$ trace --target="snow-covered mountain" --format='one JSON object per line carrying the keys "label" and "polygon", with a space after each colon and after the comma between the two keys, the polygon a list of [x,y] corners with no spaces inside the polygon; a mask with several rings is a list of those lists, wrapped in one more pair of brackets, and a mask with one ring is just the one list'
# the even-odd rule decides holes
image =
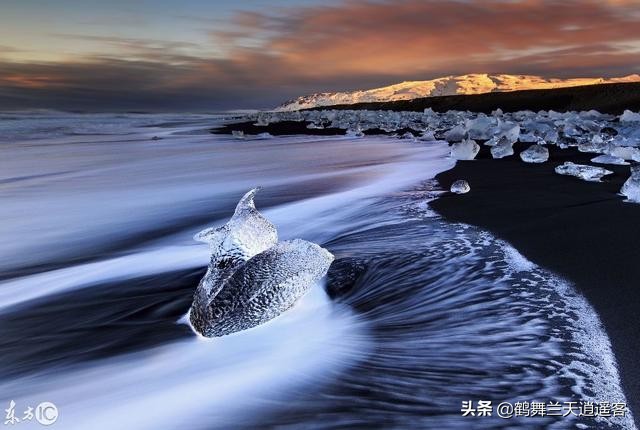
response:
{"label": "snow-covered mountain", "polygon": [[410,81],[379,88],[346,92],[320,93],[304,96],[288,101],[276,108],[277,111],[290,111],[316,107],[367,102],[378,102],[450,95],[463,95],[535,89],[545,89],[610,83],[631,82],[640,82],[640,75],[636,74],[618,78],[582,78],[566,79],[544,78],[539,76],[498,74],[499,75],[479,74],[470,74],[458,76],[451,76],[425,81]]}

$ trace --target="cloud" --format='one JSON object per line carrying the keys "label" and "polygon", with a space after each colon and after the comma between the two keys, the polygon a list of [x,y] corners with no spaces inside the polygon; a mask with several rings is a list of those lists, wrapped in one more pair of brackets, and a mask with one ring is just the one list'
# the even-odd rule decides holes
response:
{"label": "cloud", "polygon": [[88,36],[90,40],[121,52],[117,59],[103,53],[56,63],[22,63],[0,62],[0,96],[6,107],[27,106],[85,109],[213,109],[233,107],[269,107],[285,99],[307,92],[371,87],[408,79],[427,79],[443,75],[481,72],[542,74],[548,76],[611,76],[637,73],[640,69],[640,44],[638,2],[630,0],[591,1],[517,0],[414,0],[382,1],[352,0],[339,4],[275,9],[268,13],[237,12],[226,25],[219,24],[211,31],[212,47],[210,51],[196,44],[153,40]]}

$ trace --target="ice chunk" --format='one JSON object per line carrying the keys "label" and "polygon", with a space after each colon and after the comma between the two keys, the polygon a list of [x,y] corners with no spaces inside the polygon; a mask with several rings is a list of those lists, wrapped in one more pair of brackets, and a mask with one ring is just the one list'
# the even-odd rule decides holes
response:
{"label": "ice chunk", "polygon": [[512,143],[515,143],[519,138],[521,132],[521,128],[518,124],[510,123],[504,123],[501,127],[501,135],[505,137],[506,139]]}
{"label": "ice chunk", "polygon": [[601,164],[624,165],[629,165],[629,163],[627,162],[622,158],[609,155],[601,155],[591,159],[591,162]]}
{"label": "ice chunk", "polygon": [[451,185],[450,192],[458,194],[462,194],[466,193],[470,191],[470,186],[466,180],[457,180]]}
{"label": "ice chunk", "polygon": [[471,139],[480,139],[485,140],[490,138],[490,134],[492,125],[492,122],[490,118],[483,114],[480,114],[474,119],[467,120],[466,124],[466,128],[468,135]]}
{"label": "ice chunk", "polygon": [[264,133],[260,133],[255,137],[258,139],[270,139],[274,137],[269,133],[267,132],[262,132]]}
{"label": "ice chunk", "polygon": [[526,133],[520,133],[520,134],[518,138],[519,141],[525,143],[536,143],[539,139],[534,133],[530,132]]}
{"label": "ice chunk", "polygon": [[461,125],[457,125],[449,130],[444,134],[444,139],[449,142],[458,142],[462,141],[465,137],[466,132],[465,128]]}
{"label": "ice chunk", "polygon": [[364,134],[360,127],[355,127],[357,128],[350,128],[346,130],[345,135],[349,137],[357,138],[364,137]]}
{"label": "ice chunk", "polygon": [[232,136],[237,139],[244,139],[245,137],[245,135],[243,131],[239,130],[232,130]]}
{"label": "ice chunk", "polygon": [[597,134],[592,137],[593,138],[589,141],[578,144],[578,149],[580,152],[595,153],[602,153],[606,152],[609,145],[600,135]]}
{"label": "ice chunk", "polygon": [[426,141],[433,141],[437,140],[433,132],[431,131],[425,130],[425,132],[424,130],[419,138],[419,140]]}
{"label": "ice chunk", "polygon": [[468,139],[461,142],[455,143],[451,146],[450,154],[452,158],[459,160],[473,160],[479,152],[480,147],[473,139]]}
{"label": "ice chunk", "polygon": [[564,164],[556,167],[555,172],[562,175],[567,175],[574,176],[587,181],[595,182],[599,182],[603,176],[614,173],[601,167],[598,167],[586,165],[575,164],[571,162],[565,162]]}
{"label": "ice chunk", "polygon": [[608,154],[617,157],[622,158],[626,160],[640,161],[640,149],[636,147],[624,146],[614,146],[609,148]]}
{"label": "ice chunk", "polygon": [[557,143],[559,136],[558,131],[555,129],[551,129],[545,133],[544,138],[543,138],[545,142],[553,144]]}
{"label": "ice chunk", "polygon": [[254,327],[275,317],[288,309],[318,280],[325,275],[334,258],[328,251],[315,244],[298,239],[277,243],[277,230],[255,207],[253,200],[258,188],[246,193],[239,202],[231,219],[222,227],[206,229],[196,235],[194,239],[210,244],[211,260],[207,271],[196,290],[189,316],[192,327],[199,333],[207,337],[221,336]]}
{"label": "ice chunk", "polygon": [[415,140],[415,137],[413,133],[409,131],[406,131],[401,137],[401,139]]}
{"label": "ice chunk", "polygon": [[640,113],[635,113],[629,110],[625,110],[619,119],[622,122],[640,122]]}
{"label": "ice chunk", "polygon": [[513,147],[513,143],[509,141],[506,137],[502,137],[490,150],[493,158],[498,159],[513,155],[514,153]]}
{"label": "ice chunk", "polygon": [[630,202],[640,203],[640,164],[636,164],[631,166],[631,173],[630,177],[626,180],[621,189],[620,193],[626,196]]}
{"label": "ice chunk", "polygon": [[524,162],[533,163],[541,163],[546,162],[549,158],[549,152],[547,148],[543,146],[535,144],[520,153],[520,157]]}

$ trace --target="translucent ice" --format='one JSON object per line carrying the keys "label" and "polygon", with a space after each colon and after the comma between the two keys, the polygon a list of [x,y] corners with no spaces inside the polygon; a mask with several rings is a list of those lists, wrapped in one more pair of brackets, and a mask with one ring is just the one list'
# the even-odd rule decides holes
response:
{"label": "translucent ice", "polygon": [[630,202],[640,203],[640,164],[635,165],[631,166],[631,173],[630,177],[626,180],[621,189],[620,193],[626,196]]}
{"label": "translucent ice", "polygon": [[325,275],[334,258],[328,251],[315,244],[298,239],[278,243],[276,228],[256,209],[253,201],[257,188],[246,193],[238,204],[231,219],[223,227],[206,229],[196,235],[195,239],[209,244],[212,256],[208,269],[197,288],[189,315],[191,324],[196,331],[206,337],[221,336],[254,327],[275,317],[287,310],[318,280]]}
{"label": "translucent ice", "polygon": [[591,159],[591,162],[601,164],[624,165],[629,165],[629,163],[627,162],[622,158],[609,155],[601,155]]}
{"label": "translucent ice", "polygon": [[244,139],[245,137],[245,135],[243,131],[239,130],[233,130],[232,132],[232,136],[237,139]]}
{"label": "translucent ice", "polygon": [[433,132],[431,131],[426,130],[420,135],[419,140],[426,141],[433,141],[437,140]]}
{"label": "translucent ice", "polygon": [[513,155],[514,153],[513,146],[513,142],[510,142],[506,137],[502,137],[495,145],[491,147],[491,154],[494,159],[498,159]]}
{"label": "translucent ice", "polygon": [[270,139],[274,137],[269,133],[267,132],[262,132],[264,133],[260,133],[255,137],[258,139]]}
{"label": "translucent ice", "polygon": [[364,137],[364,134],[360,127],[357,127],[353,128],[349,128],[345,133],[346,136],[351,137],[355,137],[357,138]]}
{"label": "translucent ice", "polygon": [[485,140],[490,138],[491,132],[492,122],[490,118],[483,114],[479,114],[475,119],[468,119],[465,125],[468,135],[471,139],[480,139]]}
{"label": "translucent ice", "polygon": [[461,142],[455,143],[451,146],[450,154],[452,158],[459,160],[473,160],[476,156],[481,148],[474,140],[468,139]]}
{"label": "translucent ice", "polygon": [[636,147],[626,146],[615,146],[609,148],[608,153],[610,155],[625,159],[626,160],[640,161],[640,149]]}
{"label": "translucent ice", "polygon": [[595,182],[599,182],[603,176],[614,173],[613,172],[603,168],[586,165],[575,164],[571,162],[565,162],[564,164],[556,167],[555,172],[562,175],[567,175],[574,176],[587,181]]}
{"label": "translucent ice", "polygon": [[414,134],[408,131],[401,136],[401,139],[415,140],[415,138]]}
{"label": "translucent ice", "polygon": [[541,163],[546,162],[549,158],[549,152],[547,148],[540,145],[535,144],[520,153],[520,157],[524,162],[533,163]]}
{"label": "translucent ice", "polygon": [[579,144],[577,149],[581,152],[596,153],[605,153],[609,145],[600,135],[596,134],[589,140]]}
{"label": "translucent ice", "polygon": [[444,135],[445,140],[449,142],[459,142],[463,140],[465,138],[466,132],[465,128],[461,125],[457,125],[446,132]]}
{"label": "translucent ice", "polygon": [[450,192],[458,194],[462,194],[466,193],[470,191],[470,186],[466,180],[457,180],[450,186]]}
{"label": "translucent ice", "polygon": [[640,122],[640,113],[635,113],[629,110],[625,110],[623,114],[620,116],[619,120],[622,122]]}

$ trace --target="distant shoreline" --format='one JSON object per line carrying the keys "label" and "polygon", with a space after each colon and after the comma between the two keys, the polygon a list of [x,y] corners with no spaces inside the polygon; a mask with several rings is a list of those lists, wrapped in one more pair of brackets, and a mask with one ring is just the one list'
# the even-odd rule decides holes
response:
{"label": "distant shoreline", "polygon": [[640,82],[580,86],[539,90],[527,90],[469,95],[438,96],[396,101],[364,103],[320,107],[312,109],[359,110],[363,109],[372,110],[419,111],[430,108],[437,112],[445,112],[451,110],[467,111],[489,113],[500,108],[504,112],[552,110],[560,112],[596,110],[603,113],[620,115],[626,109],[634,111],[640,111]]}

